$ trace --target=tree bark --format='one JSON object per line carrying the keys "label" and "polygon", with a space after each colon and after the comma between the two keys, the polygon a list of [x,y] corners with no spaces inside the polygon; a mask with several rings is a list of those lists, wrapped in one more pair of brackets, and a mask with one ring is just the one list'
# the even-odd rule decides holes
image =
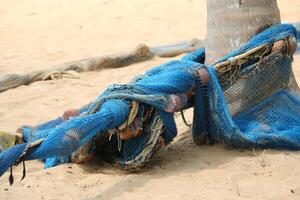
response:
{"label": "tree bark", "polygon": [[207,0],[207,30],[205,43],[206,51],[206,63],[211,64],[228,53],[238,48],[252,37],[271,25],[280,23],[280,12],[277,4],[277,0]]}

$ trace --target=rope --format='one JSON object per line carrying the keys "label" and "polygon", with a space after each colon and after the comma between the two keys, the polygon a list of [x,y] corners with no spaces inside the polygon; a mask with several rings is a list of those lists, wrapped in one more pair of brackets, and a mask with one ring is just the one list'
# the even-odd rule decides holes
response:
{"label": "rope", "polygon": [[170,45],[155,47],[149,47],[143,44],[137,45],[133,51],[120,53],[118,54],[103,56],[88,58],[84,59],[63,64],[59,66],[54,66],[47,70],[43,70],[35,71],[25,74],[10,74],[0,77],[0,92],[2,92],[22,85],[26,85],[36,81],[41,81],[54,79],[69,78],[79,78],[79,72],[93,71],[106,68],[117,68],[127,66],[131,64],[143,61],[149,60],[156,56],[161,57],[173,57],[185,53],[191,52],[199,48],[203,48],[203,44],[202,40],[192,39],[192,40],[185,42]]}
{"label": "rope", "polygon": [[185,125],[190,128],[192,125],[192,123],[188,123],[185,117],[183,110],[180,111],[182,119]]}
{"label": "rope", "polygon": [[[44,140],[44,138],[43,138],[28,144],[24,150],[20,155],[13,165],[17,166],[18,164],[22,162],[23,164],[23,168],[21,181],[26,177],[26,173],[25,162],[27,156],[31,154],[31,152],[37,148]],[[10,169],[9,182],[11,186],[14,182],[12,166],[11,165]]]}
{"label": "rope", "polygon": [[122,124],[118,127],[117,128],[118,130],[122,130],[126,128],[128,125],[132,124],[135,119],[138,112],[139,107],[139,103],[136,101],[132,101],[131,104],[131,109],[127,120]]}

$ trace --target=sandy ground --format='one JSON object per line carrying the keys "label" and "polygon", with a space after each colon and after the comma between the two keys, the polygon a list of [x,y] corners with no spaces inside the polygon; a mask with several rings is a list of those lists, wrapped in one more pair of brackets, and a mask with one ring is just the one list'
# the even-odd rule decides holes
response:
{"label": "sandy ground", "polygon": [[[257,151],[256,155],[251,151],[230,150],[221,145],[205,146],[197,146],[192,142],[189,131],[178,118],[180,134],[174,143],[165,151],[160,152],[155,158],[149,171],[137,174],[125,174],[119,170],[95,161],[83,165],[69,164],[43,171],[42,163],[35,161],[27,162],[27,178],[21,182],[17,181],[21,176],[21,166],[14,169],[16,182],[11,188],[8,183],[8,173],[0,178],[0,199],[124,199],[275,199],[300,199],[300,152],[266,150],[263,157],[261,151]],[[203,38],[205,34],[205,22],[206,18],[205,1],[197,0],[174,0],[170,1],[148,0],[118,0],[88,0],[84,1],[58,0],[47,1],[29,0],[0,0],[0,74],[27,72],[78,59],[131,49],[138,43],[145,43],[151,45],[166,44],[189,39],[194,37]],[[169,59],[157,59],[133,65],[128,67],[81,74],[80,79],[69,79],[40,82],[10,90],[0,94],[0,130],[15,131],[18,126],[24,124],[37,124],[61,115],[66,108],[78,107],[96,98],[100,92],[112,83],[124,83],[136,75]],[[300,2],[296,0],[279,0],[282,21],[291,22],[300,21]],[[298,82],[300,81],[300,55],[296,55],[294,65]]]}

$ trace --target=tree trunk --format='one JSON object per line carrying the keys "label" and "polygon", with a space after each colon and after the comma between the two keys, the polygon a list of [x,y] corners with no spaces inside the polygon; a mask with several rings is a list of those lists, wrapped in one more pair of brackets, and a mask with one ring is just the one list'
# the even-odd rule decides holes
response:
{"label": "tree trunk", "polygon": [[280,12],[277,4],[277,0],[207,0],[207,29],[205,45],[206,49],[206,63],[211,64],[217,60],[217,59],[238,48],[252,37],[271,25],[280,23]]}

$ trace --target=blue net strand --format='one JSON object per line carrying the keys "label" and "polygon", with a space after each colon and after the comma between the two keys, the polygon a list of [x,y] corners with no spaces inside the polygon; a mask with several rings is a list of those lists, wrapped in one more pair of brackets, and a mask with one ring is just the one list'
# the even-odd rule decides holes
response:
{"label": "blue net strand", "polygon": [[[58,126],[64,122],[65,120],[61,117],[59,117],[57,118],[41,124],[33,128],[32,127],[24,126],[23,126],[19,128],[21,130],[18,130],[22,133],[23,139],[25,142],[29,142],[33,140],[33,138],[37,136],[42,131],[49,129],[49,130]],[[90,103],[78,109],[79,113],[81,114],[87,111],[93,104],[94,103]],[[44,137],[46,136],[42,136],[40,137]]]}

